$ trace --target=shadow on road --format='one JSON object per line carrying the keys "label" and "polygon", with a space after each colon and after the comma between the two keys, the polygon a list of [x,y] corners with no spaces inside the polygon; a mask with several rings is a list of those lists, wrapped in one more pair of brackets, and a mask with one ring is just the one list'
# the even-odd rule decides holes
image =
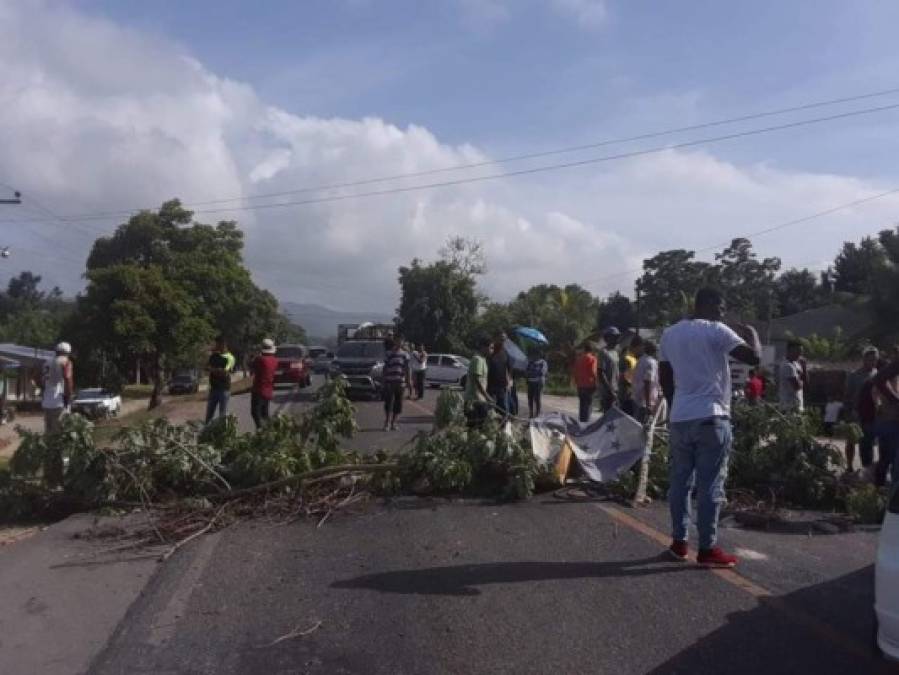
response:
{"label": "shadow on road", "polygon": [[725,625],[700,639],[693,645],[651,671],[651,675],[668,675],[672,673],[701,673],[754,674],[763,671],[767,674],[807,672],[824,673],[864,673],[897,672],[873,657],[872,641],[873,635],[873,570],[871,566],[827,582],[810,586],[786,595],[761,600],[755,609],[729,614]]}
{"label": "shadow on road", "polygon": [[587,578],[638,577],[663,573],[691,571],[697,569],[674,561],[664,554],[637,560],[601,562],[525,562],[493,563],[451,566],[389,572],[362,576],[347,580],[334,582],[331,588],[350,589],[367,589],[387,593],[407,594],[472,596],[481,594],[477,586],[484,585]]}

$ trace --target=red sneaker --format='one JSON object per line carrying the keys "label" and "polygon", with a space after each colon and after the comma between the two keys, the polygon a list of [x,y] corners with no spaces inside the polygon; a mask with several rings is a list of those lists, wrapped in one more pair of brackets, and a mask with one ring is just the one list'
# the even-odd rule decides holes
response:
{"label": "red sneaker", "polygon": [[688,545],[686,541],[680,541],[674,540],[668,550],[669,554],[676,559],[680,561],[686,561],[688,558]]}
{"label": "red sneaker", "polygon": [[711,549],[701,549],[698,554],[697,558],[697,562],[700,566],[708,568],[731,568],[735,567],[738,561],[737,557],[726,553],[721,548],[715,547]]}

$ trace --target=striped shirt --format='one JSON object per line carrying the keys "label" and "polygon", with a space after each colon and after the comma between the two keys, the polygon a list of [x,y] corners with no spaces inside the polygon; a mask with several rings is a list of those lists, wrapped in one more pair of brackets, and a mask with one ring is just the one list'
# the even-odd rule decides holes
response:
{"label": "striped shirt", "polygon": [[527,382],[546,384],[545,383],[548,367],[547,362],[542,358],[529,361],[527,368]]}
{"label": "striped shirt", "polygon": [[407,353],[400,350],[387,352],[382,373],[384,383],[402,383],[406,381],[409,368],[409,357]]}

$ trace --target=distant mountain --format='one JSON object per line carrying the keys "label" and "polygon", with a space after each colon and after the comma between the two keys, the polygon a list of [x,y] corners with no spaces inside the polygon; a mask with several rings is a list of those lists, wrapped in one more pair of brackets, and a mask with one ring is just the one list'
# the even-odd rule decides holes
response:
{"label": "distant mountain", "polygon": [[336,338],[338,324],[345,323],[361,323],[367,321],[378,323],[390,323],[394,320],[392,315],[379,313],[347,312],[335,310],[320,305],[288,302],[282,302],[281,306],[282,310],[293,322],[303,327],[310,338]]}

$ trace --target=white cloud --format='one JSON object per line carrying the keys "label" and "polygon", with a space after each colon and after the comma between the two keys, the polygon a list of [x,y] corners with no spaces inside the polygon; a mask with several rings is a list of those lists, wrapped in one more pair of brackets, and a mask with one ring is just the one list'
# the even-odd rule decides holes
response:
{"label": "white cloud", "polygon": [[560,13],[572,18],[583,28],[589,30],[597,29],[606,23],[608,12],[605,0],[552,0],[553,7]]}
{"label": "white cloud", "polygon": [[[447,145],[422,126],[398,127],[382,119],[328,119],[297,114],[266,104],[250,86],[217,76],[175,46],[57,6],[0,4],[0,146],[0,177],[60,213],[93,212],[154,205],[174,195],[188,202],[283,191],[484,161],[486,155],[475,147]],[[622,162],[517,179],[258,211],[199,213],[200,221],[237,218],[246,231],[247,259],[258,280],[284,300],[312,301],[343,308],[389,310],[397,304],[396,269],[416,257],[431,259],[447,236],[458,234],[483,239],[488,253],[487,291],[499,299],[540,282],[582,282],[597,293],[629,288],[642,258],[666,247],[702,247],[886,189],[852,177],[790,173],[766,165],[739,167],[702,152],[669,152]],[[4,263],[7,273],[30,268],[72,291],[79,287],[82,261],[97,230],[110,232],[115,222],[89,222],[61,225],[50,220],[6,229],[15,255]],[[762,253],[781,255],[788,264],[830,259],[842,240],[888,225],[899,209],[899,199],[886,200],[757,239]],[[454,178],[464,174],[451,173],[362,186],[365,191]],[[322,196],[313,191],[281,199],[298,200]],[[463,175],[489,174],[496,169],[487,167]],[[330,190],[326,195],[346,195],[347,190]]]}

